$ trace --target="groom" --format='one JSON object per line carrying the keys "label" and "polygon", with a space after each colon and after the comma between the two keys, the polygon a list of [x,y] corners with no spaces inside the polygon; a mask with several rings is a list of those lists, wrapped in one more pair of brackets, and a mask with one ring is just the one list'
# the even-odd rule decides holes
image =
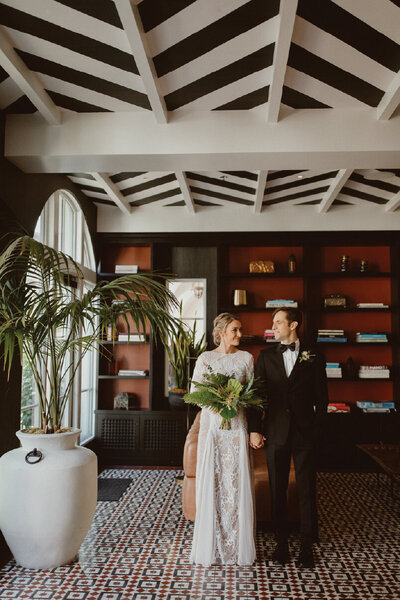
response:
{"label": "groom", "polygon": [[280,343],[260,351],[254,375],[262,380],[266,397],[265,423],[262,423],[259,411],[252,410],[248,411],[248,420],[250,436],[250,445],[254,448],[262,447],[266,438],[266,454],[271,492],[272,518],[277,543],[272,559],[283,566],[289,561],[287,507],[287,494],[291,455],[293,458],[299,499],[300,519],[300,550],[296,566],[314,568],[314,559],[312,545],[318,538],[318,526],[317,519],[315,449],[327,412],[328,399],[325,362],[322,356],[304,347],[297,336],[302,322],[302,313],[298,309],[287,307],[273,311],[273,327],[275,338]]}

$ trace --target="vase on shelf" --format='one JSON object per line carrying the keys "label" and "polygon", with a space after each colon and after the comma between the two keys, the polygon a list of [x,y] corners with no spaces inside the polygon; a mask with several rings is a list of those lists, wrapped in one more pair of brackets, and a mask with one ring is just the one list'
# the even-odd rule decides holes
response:
{"label": "vase on shelf", "polygon": [[294,255],[292,254],[291,253],[288,259],[288,271],[290,274],[294,274],[296,271],[296,259]]}
{"label": "vase on shelf", "polygon": [[349,270],[349,256],[347,255],[343,255],[341,258],[340,271],[343,272],[348,272]]}
{"label": "vase on shelf", "polygon": [[233,302],[234,306],[243,306],[247,305],[247,299],[246,290],[239,289],[235,289],[234,291],[233,298]]}

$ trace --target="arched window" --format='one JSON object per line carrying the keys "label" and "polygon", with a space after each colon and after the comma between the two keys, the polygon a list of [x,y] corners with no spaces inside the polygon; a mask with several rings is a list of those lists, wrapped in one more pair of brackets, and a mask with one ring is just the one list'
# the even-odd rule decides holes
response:
{"label": "arched window", "polygon": [[[96,281],[95,260],[92,243],[83,212],[73,195],[65,190],[58,190],[47,201],[37,222],[34,234],[34,238],[44,243],[71,256],[78,264],[84,276],[84,280],[79,282],[77,289],[71,289],[71,294],[81,294],[94,285]],[[81,427],[81,443],[90,440],[94,435],[94,415],[97,380],[97,357],[95,352],[88,352],[84,357],[70,397],[68,406],[65,412],[63,426]],[[39,426],[39,415],[38,402],[30,372],[24,361],[23,365],[21,427]]]}

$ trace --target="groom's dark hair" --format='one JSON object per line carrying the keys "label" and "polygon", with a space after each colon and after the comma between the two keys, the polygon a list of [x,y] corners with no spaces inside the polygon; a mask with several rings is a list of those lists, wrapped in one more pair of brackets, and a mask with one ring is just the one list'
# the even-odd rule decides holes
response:
{"label": "groom's dark hair", "polygon": [[289,324],[295,321],[298,323],[296,330],[298,330],[299,329],[301,325],[303,320],[302,313],[298,308],[287,307],[284,307],[280,308],[276,308],[272,314],[272,318],[280,311],[284,312],[289,323]]}

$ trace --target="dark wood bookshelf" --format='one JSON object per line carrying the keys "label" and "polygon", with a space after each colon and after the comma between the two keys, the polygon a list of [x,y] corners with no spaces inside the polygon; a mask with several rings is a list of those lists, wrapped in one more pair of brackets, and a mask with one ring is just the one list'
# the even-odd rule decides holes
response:
{"label": "dark wood bookshelf", "polygon": [[[259,232],[233,232],[133,233],[97,234],[97,246],[100,250],[99,278],[114,278],[124,274],[113,273],[114,264],[138,264],[142,273],[153,270],[182,278],[205,278],[207,282],[207,338],[212,349],[211,331],[213,318],[221,312],[232,312],[241,320],[244,333],[254,335],[252,339],[242,341],[241,346],[257,358],[259,350],[277,342],[264,342],[263,331],[271,328],[273,308],[265,308],[266,299],[285,298],[297,300],[305,318],[300,333],[304,344],[315,345],[316,329],[345,329],[349,342],[320,342],[316,345],[324,354],[327,361],[343,363],[350,357],[358,364],[388,364],[391,368],[391,378],[328,378],[331,402],[346,401],[352,406],[349,414],[329,413],[327,434],[321,453],[321,465],[330,468],[357,464],[356,443],[400,441],[399,413],[381,413],[367,414],[355,409],[355,401],[364,399],[396,401],[400,396],[400,347],[397,343],[400,332],[400,237],[397,231]],[[131,382],[142,386],[140,393],[146,395],[146,403],[129,412],[112,410],[112,386],[126,382],[116,376],[100,376],[99,383],[98,438],[102,437],[102,428],[115,426],[115,418],[121,423],[138,419],[135,439],[144,440],[144,427],[165,428],[177,457],[183,445],[185,429],[185,415],[170,410],[164,393],[165,369],[164,349],[152,339],[145,342],[122,342],[101,341],[108,350],[126,349],[126,353],[139,346],[149,352],[148,364],[149,374],[147,380]],[[139,460],[144,464],[154,464],[155,457],[165,455],[165,464],[171,464],[171,454],[153,452],[147,463],[142,450],[120,454],[108,440],[104,452],[110,457],[127,456],[125,464]],[[389,342],[355,342],[355,331],[387,331]],[[249,263],[255,260],[274,260],[275,273],[249,273]],[[330,294],[341,294],[347,297],[347,308],[323,308],[323,297]],[[233,292],[236,288],[246,289],[248,305],[233,307]],[[356,302],[384,302],[389,308],[356,308]],[[345,254],[350,256],[350,270],[344,273],[339,270],[340,257]],[[289,274],[287,262],[290,253],[296,256],[296,271]],[[369,270],[363,273],[358,270],[361,259],[368,261]],[[174,447],[174,426],[184,433]],[[138,247],[144,262],[131,258]],[[137,368],[135,364],[127,363],[126,368]],[[151,443],[157,445],[157,433]],[[119,443],[115,432],[116,449]],[[360,385],[368,380],[370,385]]]}

